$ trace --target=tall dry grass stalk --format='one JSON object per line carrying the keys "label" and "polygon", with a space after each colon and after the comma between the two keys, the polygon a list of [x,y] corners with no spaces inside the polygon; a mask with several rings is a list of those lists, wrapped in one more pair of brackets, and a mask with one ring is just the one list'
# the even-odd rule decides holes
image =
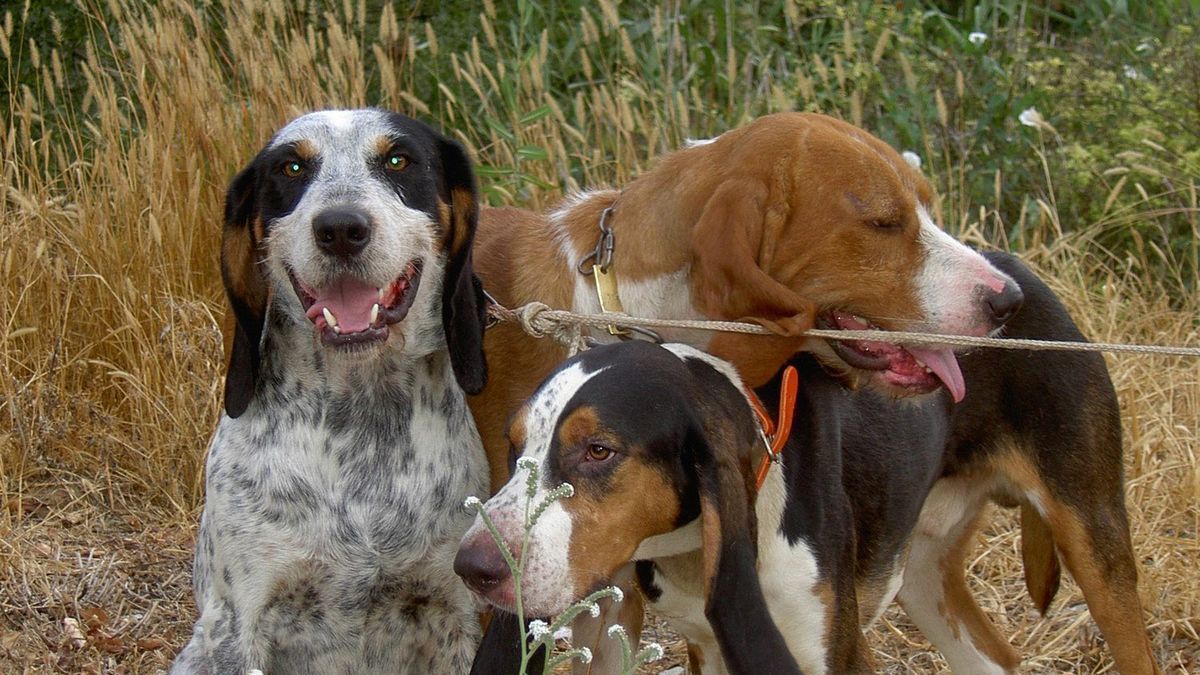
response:
{"label": "tall dry grass stalk", "polygon": [[[514,35],[498,26],[493,3],[485,1],[473,48],[447,57],[452,66],[427,101],[411,95],[422,60],[444,58],[432,29],[387,6],[370,27],[379,40],[364,44],[365,3],[346,0],[324,14],[280,0],[255,3],[107,0],[81,62],[72,65],[49,36],[25,35],[21,12],[5,13],[0,51],[10,63],[21,58],[36,65],[41,87],[20,89],[0,110],[0,239],[0,530],[10,542],[0,552],[4,605],[28,631],[16,643],[35,646],[42,622],[77,615],[84,602],[126,602],[121,585],[74,582],[80,571],[38,547],[47,534],[28,518],[28,494],[52,485],[70,486],[64,503],[130,513],[152,507],[156,523],[191,524],[200,499],[202,454],[219,412],[224,304],[216,270],[222,196],[227,180],[284,120],[312,108],[381,105],[437,122],[474,150],[489,199],[544,208],[566,189],[625,181],[688,136],[712,134],[765,110],[792,108],[797,102],[771,77],[771,63],[720,44],[726,100],[713,100],[680,36],[680,3],[655,11],[650,25],[661,51],[648,60],[635,53],[614,1],[579,8],[575,54],[588,79],[567,97],[554,95],[554,54],[548,34]],[[1200,468],[1195,455],[1200,416],[1200,360],[1124,357],[1110,360],[1125,416],[1130,508],[1157,648],[1164,660],[1193,658],[1200,617],[1194,571],[1200,562]],[[925,134],[925,153],[945,193],[944,217],[975,241],[1016,246],[1064,297],[1086,333],[1098,340],[1196,344],[1200,300],[1183,292],[1195,279],[1147,276],[1150,269],[1187,269],[1148,242],[1139,255],[1114,257],[1096,243],[1105,230],[1143,217],[1137,208],[1107,209],[1106,221],[1064,236],[1051,200],[1021,218],[1022,241],[1004,242],[997,235],[1013,230],[997,210],[960,201],[966,155],[948,153],[936,135]],[[1048,654],[1038,667],[1095,669],[1105,663],[1094,638],[1079,635],[1090,623],[1077,620],[1078,591],[1064,592],[1067,621],[1039,623],[1023,611],[1018,543],[1008,520],[981,535],[984,550],[974,567],[980,598],[1027,653]],[[812,82],[837,82],[844,96],[834,113],[859,122],[874,87],[848,66],[887,59],[893,39],[858,45],[848,29],[838,49],[813,56],[810,69],[797,74],[799,103],[816,103]],[[881,665],[921,669],[913,639],[882,630]],[[162,621],[184,632],[190,609],[177,603]],[[1185,179],[1182,184],[1195,228],[1196,184]],[[785,31],[800,23],[793,3],[786,3]],[[661,64],[659,72],[629,66],[645,61]],[[144,528],[143,519],[126,517],[123,527]]]}
{"label": "tall dry grass stalk", "polygon": [[[221,345],[218,320],[222,312],[215,268],[222,192],[226,178],[282,120],[310,107],[363,104],[360,48],[337,21],[323,34],[309,32],[298,14],[277,3],[252,9],[221,8],[231,37],[222,47],[197,8],[181,1],[152,7],[116,0],[108,5],[115,22],[91,26],[95,32],[80,71],[87,84],[81,101],[70,100],[60,52],[32,37],[13,33],[14,20],[5,19],[5,53],[20,52],[43,70],[42,90],[22,89],[4,111],[3,220],[0,233],[9,244],[2,261],[3,293],[0,297],[3,410],[7,428],[0,457],[5,489],[20,493],[22,477],[38,470],[89,477],[118,490],[135,489],[187,512],[199,499],[198,461],[217,414]],[[107,67],[98,50],[108,48],[120,56],[115,68]]]}
{"label": "tall dry grass stalk", "polygon": [[[1,48],[7,59],[31,61],[40,74],[41,88],[21,87],[3,110],[3,237],[10,244],[0,263],[4,290],[0,300],[3,414],[8,430],[0,440],[0,467],[6,491],[20,494],[23,477],[40,470],[99,479],[105,485],[136,486],[140,493],[187,513],[200,500],[199,460],[218,412],[221,294],[215,271],[222,193],[228,179],[283,121],[309,109],[377,105],[436,120],[476,152],[490,198],[541,208],[567,188],[627,180],[660,152],[679,145],[688,129],[716,130],[711,123],[695,125],[688,111],[708,108],[698,85],[663,92],[622,65],[636,58],[613,3],[580,9],[578,57],[596,77],[563,106],[551,95],[546,32],[530,37],[539,47],[527,53],[498,32],[491,3],[478,17],[481,35],[466,53],[449,55],[453,67],[432,104],[407,93],[415,74],[414,59],[438,57],[436,34],[386,6],[377,20],[378,41],[364,45],[365,3],[346,2],[320,16],[289,2],[203,4],[171,0],[151,6],[129,0],[108,0],[104,8],[112,20],[91,22],[92,36],[77,72],[66,66],[53,38],[23,34],[24,16],[6,12]],[[665,41],[666,76],[693,69],[678,38]],[[481,39],[508,58],[487,61],[478,47]],[[668,38],[673,24],[658,11],[654,27]],[[73,71],[86,82],[78,101],[70,77]]]}

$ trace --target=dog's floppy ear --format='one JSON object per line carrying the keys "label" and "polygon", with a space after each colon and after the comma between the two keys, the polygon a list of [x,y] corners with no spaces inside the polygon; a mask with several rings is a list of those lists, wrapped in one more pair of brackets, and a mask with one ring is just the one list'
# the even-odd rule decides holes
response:
{"label": "dog's floppy ear", "polygon": [[474,273],[472,262],[472,247],[478,220],[478,198],[473,170],[466,152],[457,142],[439,137],[439,153],[441,158],[444,195],[449,207],[449,222],[445,224],[444,243],[447,259],[442,295],[442,320],[453,369],[459,384],[468,394],[476,394],[483,390],[487,380],[487,371],[483,348],[483,335],[486,322],[486,304],[481,283]]}
{"label": "dog's floppy ear", "polygon": [[773,277],[771,272],[787,266],[788,261],[776,259],[776,246],[790,216],[787,200],[758,181],[741,180],[724,182],[708,200],[692,232],[694,259],[691,277],[697,308],[713,319],[750,321],[768,327],[776,336],[752,336],[724,333],[716,334],[708,347],[708,351],[735,364],[745,380],[754,387],[765,383],[802,344],[798,333],[813,327],[816,306]]}
{"label": "dog's floppy ear", "polygon": [[253,163],[234,178],[227,192],[221,252],[221,274],[236,322],[226,377],[224,400],[226,414],[233,418],[239,417],[247,408],[254,394],[260,359],[260,346],[268,298],[268,285],[262,269],[262,231],[256,202],[257,188],[256,168]]}
{"label": "dog's floppy ear", "polygon": [[770,616],[757,574],[757,526],[754,508],[756,493],[753,461],[762,453],[752,411],[736,387],[713,369],[695,359],[688,359],[689,368],[702,379],[696,418],[691,428],[686,446],[693,455],[700,506],[706,616],[714,631],[726,664],[732,673],[800,673],[780,632]]}

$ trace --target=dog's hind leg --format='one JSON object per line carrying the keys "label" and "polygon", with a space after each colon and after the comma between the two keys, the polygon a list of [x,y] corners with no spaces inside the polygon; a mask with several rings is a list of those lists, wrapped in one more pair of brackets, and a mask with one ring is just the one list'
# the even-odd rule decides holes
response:
{"label": "dog's hind leg", "polygon": [[1021,657],[998,632],[970,595],[965,576],[965,559],[988,501],[986,482],[964,476],[939,479],[928,496],[912,540],[902,586],[898,596],[901,605],[922,632],[945,657],[954,673],[1001,674],[1015,672]]}
{"label": "dog's hind leg", "polygon": [[[1090,405],[1080,408],[1089,423],[1075,435],[1038,434],[1038,460],[1028,459],[1033,453],[1017,454],[1000,463],[1002,469],[1025,488],[1027,505],[1023,507],[1022,540],[1037,538],[1039,527],[1026,527],[1036,511],[1062,561],[1080,587],[1091,614],[1110,647],[1117,669],[1125,675],[1148,675],[1162,673],[1152,653],[1137,587],[1137,570],[1124,501],[1124,482],[1122,472],[1122,445],[1115,398],[1107,401],[1089,392]],[[1039,600],[1036,583],[1029,586],[1043,612],[1050,599]],[[1075,448],[1062,447],[1063,442],[1074,442]]]}
{"label": "dog's hind leg", "polygon": [[[1152,654],[1137,590],[1137,569],[1130,538],[1129,527],[1119,480],[1112,483],[1116,489],[1070,490],[1053,490],[1046,487],[1048,481],[1039,477],[1031,494],[1034,504],[1023,506],[1022,539],[1024,547],[1047,548],[1047,543],[1035,541],[1049,535],[1065,566],[1079,585],[1093,617],[1109,645],[1118,670],[1125,675],[1153,675],[1161,672]],[[1051,597],[1038,598],[1038,583],[1032,583],[1029,588],[1043,613]]]}
{"label": "dog's hind leg", "polygon": [[[1046,505],[1049,526],[1065,566],[1081,588],[1091,614],[1108,643],[1118,670],[1125,675],[1156,675],[1162,673],[1153,656],[1144,621],[1142,607],[1137,591],[1137,571],[1130,540],[1125,509],[1119,505],[1096,503],[1082,509],[1053,501]],[[1094,495],[1097,502],[1109,501]]]}
{"label": "dog's hind leg", "polygon": [[[1137,590],[1137,572],[1123,496],[1123,481],[1120,471],[1120,430],[1108,432],[1098,428],[1085,445],[1092,453],[1066,452],[1051,438],[1042,438],[1039,462],[1030,458],[1033,453],[1019,451],[995,455],[992,464],[1010,486],[1008,493],[1022,502],[1022,544],[1025,554],[1027,583],[1036,605],[1045,613],[1056,588],[1054,550],[1080,587],[1092,616],[1110,646],[1118,671],[1126,675],[1148,675],[1161,673],[1152,654]],[[1062,457],[1090,456],[1094,458],[1109,456],[1110,461],[1093,461],[1087,475],[1052,461]]]}

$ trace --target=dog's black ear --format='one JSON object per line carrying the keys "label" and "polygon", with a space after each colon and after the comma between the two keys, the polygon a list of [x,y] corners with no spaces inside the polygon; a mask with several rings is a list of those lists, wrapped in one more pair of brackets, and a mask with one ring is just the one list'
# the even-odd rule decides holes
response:
{"label": "dog's black ear", "polygon": [[693,455],[700,506],[706,617],[713,629],[726,664],[732,673],[801,673],[782,636],[770,616],[757,574],[757,525],[754,507],[756,496],[754,462],[764,453],[752,411],[737,387],[710,366],[696,359],[687,359],[690,369],[700,380],[697,392],[697,414],[688,435],[687,449]]}
{"label": "dog's black ear", "polygon": [[247,409],[255,390],[260,359],[260,345],[268,297],[268,285],[261,266],[263,232],[256,201],[257,179],[255,165],[251,164],[234,178],[227,192],[221,254],[221,274],[236,322],[227,372],[224,400],[226,414],[235,419]]}
{"label": "dog's black ear", "polygon": [[[470,671],[470,675],[509,675],[521,671],[521,643],[529,633],[528,620],[523,623],[515,616],[501,610],[493,608]],[[542,673],[546,657],[546,649],[540,646],[526,664],[525,672]]]}
{"label": "dog's black ear", "polygon": [[443,192],[448,207],[443,209],[444,243],[447,260],[442,295],[442,321],[453,369],[459,384],[468,394],[476,394],[483,390],[487,380],[486,362],[483,350],[483,336],[486,323],[486,304],[481,283],[474,273],[472,262],[472,247],[479,214],[478,197],[473,169],[465,150],[453,140],[440,138],[438,142],[442,166]]}

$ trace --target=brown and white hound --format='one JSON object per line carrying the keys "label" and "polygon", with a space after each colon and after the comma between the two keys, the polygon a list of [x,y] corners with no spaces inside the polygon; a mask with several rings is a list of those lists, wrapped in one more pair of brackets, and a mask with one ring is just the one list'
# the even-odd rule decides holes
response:
{"label": "brown and white hound", "polygon": [[[712,140],[671,154],[620,190],[601,190],[573,196],[548,215],[510,208],[483,210],[477,241],[476,267],[490,293],[508,307],[539,300],[553,307],[593,312],[600,308],[591,280],[576,270],[596,247],[602,213],[616,238],[612,263],[623,308],[631,315],[666,318],[748,319],[775,329],[773,337],[669,331],[663,335],[730,360],[749,384],[762,384],[797,352],[814,351],[852,386],[867,384],[894,396],[926,392],[944,383],[956,399],[968,395],[957,360],[947,351],[898,349],[882,343],[832,343],[796,335],[808,327],[907,329],[970,334],[985,334],[1014,312],[1021,298],[1010,278],[937,228],[929,183],[889,146],[859,128],[820,115],[787,113],[768,116]],[[943,652],[963,651],[965,663],[991,663],[996,670],[1012,670],[1020,659],[970,597],[963,576],[964,559],[988,500],[1022,507],[1028,583],[1039,608],[1046,608],[1056,589],[1060,556],[1077,578],[1123,673],[1156,673],[1134,585],[1136,575],[1124,510],[1120,453],[1097,456],[1085,445],[1043,459],[1037,450],[1000,456],[967,454],[966,461],[953,464],[932,488],[922,523],[925,584],[941,585],[947,598],[917,623]],[[555,342],[527,337],[516,325],[502,324],[489,331],[485,343],[496,377],[471,402],[489,458],[494,491],[506,481],[508,448],[503,423],[567,355]],[[997,486],[1056,485],[1039,506],[1026,490],[1004,496]],[[1074,514],[1103,514],[1104,524]],[[630,620],[641,613],[625,605]]]}

